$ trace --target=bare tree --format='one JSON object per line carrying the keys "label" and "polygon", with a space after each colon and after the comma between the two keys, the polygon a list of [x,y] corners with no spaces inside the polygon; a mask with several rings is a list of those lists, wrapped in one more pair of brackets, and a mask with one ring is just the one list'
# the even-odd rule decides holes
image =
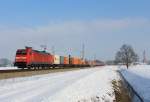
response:
{"label": "bare tree", "polygon": [[121,63],[125,64],[127,68],[128,68],[131,63],[136,62],[139,60],[138,55],[135,53],[133,48],[132,47],[132,46],[124,44],[116,54],[116,55],[115,59],[116,63]]}

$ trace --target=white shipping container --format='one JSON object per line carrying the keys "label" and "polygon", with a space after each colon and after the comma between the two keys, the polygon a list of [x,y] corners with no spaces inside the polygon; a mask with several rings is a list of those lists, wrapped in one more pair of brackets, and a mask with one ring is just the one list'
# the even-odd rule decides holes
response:
{"label": "white shipping container", "polygon": [[54,64],[60,64],[60,56],[58,55],[54,55]]}

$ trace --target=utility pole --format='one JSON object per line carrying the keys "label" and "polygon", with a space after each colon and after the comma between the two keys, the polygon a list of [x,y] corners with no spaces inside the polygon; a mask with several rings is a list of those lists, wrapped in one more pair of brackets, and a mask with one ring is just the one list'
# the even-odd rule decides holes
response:
{"label": "utility pole", "polygon": [[147,62],[146,55],[146,51],[144,49],[143,54],[143,63],[146,63]]}
{"label": "utility pole", "polygon": [[82,55],[81,56],[82,60],[84,60],[85,54],[85,45],[83,43],[82,48],[82,53],[81,51]]}
{"label": "utility pole", "polygon": [[94,54],[94,62],[96,59],[96,54]]}

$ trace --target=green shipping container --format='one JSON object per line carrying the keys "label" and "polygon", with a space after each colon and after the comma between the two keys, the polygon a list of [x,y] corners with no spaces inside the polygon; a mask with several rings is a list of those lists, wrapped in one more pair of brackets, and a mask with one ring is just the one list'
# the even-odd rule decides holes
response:
{"label": "green shipping container", "polygon": [[60,56],[60,64],[64,64],[64,56]]}

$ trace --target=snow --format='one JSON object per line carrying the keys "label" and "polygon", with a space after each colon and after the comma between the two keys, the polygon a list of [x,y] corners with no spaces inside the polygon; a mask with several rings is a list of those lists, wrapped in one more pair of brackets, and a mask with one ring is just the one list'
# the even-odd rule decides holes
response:
{"label": "snow", "polygon": [[132,66],[128,69],[121,69],[121,72],[122,74],[129,83],[133,86],[134,90],[136,90],[137,93],[143,98],[145,102],[150,102],[150,66],[148,65],[139,65],[135,66]]}
{"label": "snow", "polygon": [[112,69],[116,66],[106,66],[104,67],[99,67],[95,68],[85,69],[74,71],[63,72],[40,75],[30,77],[18,78],[14,78],[10,79],[0,80],[0,100],[3,102],[97,102],[101,102],[106,101],[113,102],[113,101],[115,97],[113,93],[113,89],[111,83],[111,81],[115,79],[116,79],[117,81],[118,77],[117,73]]}
{"label": "snow", "polygon": [[0,70],[13,70],[14,68],[14,70],[19,68],[15,67],[0,67]]}

